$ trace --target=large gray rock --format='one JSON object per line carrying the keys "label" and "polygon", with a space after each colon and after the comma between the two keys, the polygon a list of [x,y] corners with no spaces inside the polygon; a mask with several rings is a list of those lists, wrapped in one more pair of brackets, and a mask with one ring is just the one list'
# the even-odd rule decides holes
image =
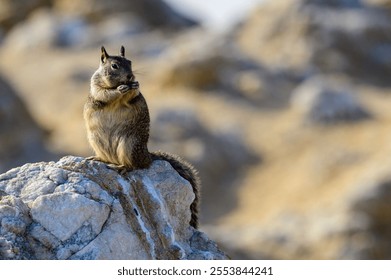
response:
{"label": "large gray rock", "polygon": [[45,5],[48,5],[49,0],[20,0],[16,1],[8,0],[2,0],[0,3],[0,31],[7,31],[19,22],[24,20],[29,13],[38,7]]}
{"label": "large gray rock", "polygon": [[381,83],[388,82],[391,58],[390,54],[391,22],[387,11],[366,6],[357,0],[338,1],[334,0],[273,0],[262,3],[249,19],[237,28],[236,35],[239,40],[241,47],[255,59],[270,67],[278,69],[285,69],[305,75],[309,73],[343,73],[351,76],[362,82]]}
{"label": "large gray rock", "polygon": [[260,224],[252,224],[245,226],[211,226],[204,228],[212,238],[220,238],[219,243],[225,251],[236,259],[335,259],[389,260],[391,256],[390,248],[391,244],[390,236],[391,228],[391,181],[389,168],[379,171],[378,167],[364,175],[358,174],[357,183],[353,185],[349,191],[339,193],[331,204],[321,209],[308,211],[300,214],[294,211],[286,211],[270,218],[268,222]]}
{"label": "large gray rock", "polygon": [[[139,45],[141,40],[146,40],[150,37],[154,39],[149,45],[154,44],[158,50],[164,47],[160,40],[165,41],[168,34],[174,34],[180,30],[199,25],[196,21],[189,18],[172,9],[170,5],[161,0],[141,0],[133,1],[111,0],[87,0],[82,2],[71,0],[34,0],[35,5],[30,7],[25,4],[23,8],[16,4],[7,3],[5,6],[0,3],[0,37],[2,33],[2,25],[7,32],[4,38],[5,47],[12,50],[23,51],[34,49],[49,49],[53,47],[76,47],[81,48],[111,44],[116,46],[130,42],[133,47],[135,41]],[[11,25],[6,23],[8,17],[19,19]],[[162,29],[165,33],[158,35]],[[134,55],[134,46],[131,51]]]}
{"label": "large gray rock", "polygon": [[348,85],[336,79],[319,76],[315,76],[306,80],[293,91],[291,101],[292,107],[302,114],[304,122],[309,123],[332,124],[342,122],[354,122],[364,120],[370,118],[370,114],[366,108],[359,102],[357,96]]}
{"label": "large gray rock", "polygon": [[87,0],[82,2],[74,0],[53,0],[54,6],[55,8],[65,14],[77,15],[81,15],[95,20],[118,13],[118,11],[125,12],[139,16],[149,27],[170,30],[177,30],[197,25],[196,21],[177,12],[168,5],[165,1],[159,0],[135,0],[131,1],[113,0],[109,1],[105,0]]}
{"label": "large gray rock", "polygon": [[4,47],[11,50],[24,51],[34,49],[43,49],[47,50],[54,47],[77,47],[81,48],[95,46],[107,42],[119,45],[118,41],[122,38],[122,43],[127,38],[140,34],[147,30],[144,23],[136,17],[123,13],[119,14],[114,18],[105,18],[94,24],[90,24],[86,19],[81,16],[67,16],[47,8],[41,8],[33,11],[25,20],[14,27],[7,35],[4,40]]}
{"label": "large gray rock", "polygon": [[[209,95],[214,94],[223,97],[225,101],[234,99],[239,104],[261,108],[276,109],[288,105],[288,93],[297,83],[295,75],[288,75],[282,71],[269,69],[249,58],[247,54],[239,49],[232,34],[218,35],[207,33],[201,29],[196,29],[177,37],[166,52],[166,56],[162,56],[155,61],[157,65],[154,80],[158,81],[168,90],[179,88],[198,90],[199,94]],[[168,56],[170,63],[166,63]]]}
{"label": "large gray rock", "polygon": [[[305,194],[301,195],[297,201],[291,200],[289,202],[278,199],[273,200],[267,219],[261,218],[257,222],[237,223],[213,225],[204,228],[210,237],[215,239],[219,238],[219,244],[223,250],[235,259],[384,259],[391,259],[391,241],[390,236],[391,226],[391,163],[389,158],[390,150],[384,147],[378,150],[378,154],[369,156],[377,158],[371,161],[360,156],[357,151],[348,155],[348,149],[361,140],[357,137],[349,139],[349,147],[335,148],[342,143],[322,142],[320,149],[329,154],[339,154],[340,160],[333,162],[333,169],[330,173],[331,180],[337,180],[338,176],[343,175],[343,183],[335,184],[330,180],[325,184],[314,184],[304,189]],[[326,168],[307,169],[304,179],[313,182],[311,175],[321,179]],[[292,185],[294,178],[284,173],[288,178],[294,193],[304,192],[298,185]],[[280,186],[276,184],[271,191],[280,196],[288,196],[286,189],[279,193]],[[322,156],[315,164],[324,163],[329,160]],[[325,131],[316,130],[323,139],[327,137]],[[295,203],[300,203],[304,208],[295,209]],[[345,133],[347,126],[343,126],[339,133]],[[299,157],[293,157],[296,163],[303,159]],[[346,165],[338,172],[337,165]],[[265,201],[274,199],[263,197]],[[356,167],[362,163],[361,169]],[[305,205],[310,200],[310,204]]]}
{"label": "large gray rock", "polygon": [[149,169],[132,171],[123,177],[102,163],[69,156],[57,162],[27,164],[0,175],[0,259],[222,259],[227,258],[206,235],[189,226],[190,216],[190,205],[195,197],[190,184],[176,173],[169,163],[162,161],[155,161]]}

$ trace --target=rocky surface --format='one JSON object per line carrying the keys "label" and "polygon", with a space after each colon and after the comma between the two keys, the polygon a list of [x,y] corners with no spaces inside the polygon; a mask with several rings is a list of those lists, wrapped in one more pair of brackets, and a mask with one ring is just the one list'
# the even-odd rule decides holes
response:
{"label": "rocky surface", "polygon": [[[274,68],[288,69],[306,75],[310,73],[333,73],[348,74],[362,81],[380,83],[385,82],[387,74],[390,70],[390,33],[391,21],[388,13],[381,9],[371,9],[359,1],[326,1],[288,0],[286,1],[266,1],[237,31],[237,36],[240,46],[248,52],[253,58]],[[273,14],[273,17],[264,17],[265,14]]]}
{"label": "rocky surface", "polygon": [[166,31],[173,31],[197,25],[196,21],[176,12],[165,1],[159,0],[137,0],[129,2],[118,0],[107,1],[103,0],[88,0],[81,3],[76,0],[53,0],[54,9],[64,14],[82,16],[91,20],[94,21],[114,15],[118,15],[118,12],[125,13],[129,16],[136,17],[150,28],[156,28],[163,29]]}
{"label": "rocky surface", "polygon": [[0,32],[7,32],[15,25],[26,18],[27,15],[35,9],[47,5],[49,1],[47,0],[25,0],[19,1],[5,0],[0,2]]}
{"label": "rocky surface", "polygon": [[227,258],[206,235],[189,226],[190,216],[190,205],[194,198],[190,184],[176,173],[169,163],[162,161],[155,161],[149,169],[130,172],[124,178],[103,163],[87,161],[82,158],[66,157],[57,162],[28,164],[0,175],[0,259],[223,259]]}
{"label": "rocky surface", "polygon": [[250,259],[359,259],[365,260],[372,259],[390,259],[388,248],[390,244],[389,234],[390,208],[389,204],[390,194],[389,168],[382,170],[376,169],[361,175],[351,187],[339,192],[338,196],[333,197],[333,201],[328,204],[329,208],[321,207],[308,213],[284,211],[268,219],[261,227],[257,224],[247,224],[246,230],[242,230],[238,227],[225,226],[217,227],[211,227],[206,229],[211,237],[222,237],[220,242],[226,245],[226,250],[236,252],[237,258]]}
{"label": "rocky surface", "polygon": [[[37,10],[43,7],[52,11],[58,17],[63,17],[67,19],[69,23],[75,23],[79,22],[79,26],[74,26],[68,25],[68,27],[73,28],[81,27],[80,24],[96,23],[115,14],[122,13],[122,15],[126,14],[128,18],[133,18],[134,22],[138,22],[138,26],[142,25],[146,26],[150,29],[156,28],[163,29],[167,32],[175,31],[197,25],[197,21],[178,13],[169,6],[166,2],[159,0],[137,0],[130,2],[126,2],[119,0],[114,0],[109,2],[104,0],[88,0],[81,3],[79,1],[49,0],[39,0],[17,1],[5,0],[0,3],[0,31],[5,32],[10,31],[13,27],[22,22]],[[52,27],[56,28],[55,23]],[[41,33],[42,36],[46,31]]]}
{"label": "rocky surface", "polygon": [[370,118],[370,114],[359,102],[353,91],[349,85],[345,84],[337,79],[316,76],[306,80],[295,89],[292,93],[292,98],[291,103],[293,107],[303,115],[303,121],[306,123],[333,124],[340,122],[352,122],[364,120]]}
{"label": "rocky surface", "polygon": [[[149,106],[152,120],[150,149],[174,152],[196,165],[203,180],[201,228],[234,258],[305,259],[334,259],[391,258],[388,226],[391,222],[386,200],[389,187],[391,140],[390,32],[391,28],[389,0],[315,0],[265,0],[240,24],[225,34],[214,34],[205,29],[184,24],[179,28],[170,25],[169,15],[165,24],[154,25],[140,9],[135,14],[126,6],[121,12],[109,11],[105,17],[102,13],[103,0],[89,0],[94,6],[59,0],[48,7],[44,4],[29,12],[20,11],[24,16],[3,33],[0,51],[0,66],[5,82],[12,85],[41,131],[45,131],[43,147],[61,154],[92,155],[86,139],[81,110],[88,94],[89,80],[99,63],[100,47],[103,43],[110,53],[118,52],[120,45],[124,45],[136,71],[136,76]],[[9,142],[8,133],[0,133],[1,143],[20,143],[27,126],[21,126]],[[47,159],[29,158],[23,151],[19,162],[42,161]],[[14,156],[0,158],[1,166],[8,166]],[[7,120],[17,119],[14,110],[8,110]],[[5,149],[8,154],[17,153],[14,145]],[[112,5],[130,5],[115,0]]]}
{"label": "rocky surface", "polygon": [[[212,36],[199,28],[180,35],[175,38],[172,47],[166,51],[166,56],[158,57],[155,62],[164,70],[154,72],[154,79],[158,79],[165,91],[179,88],[185,91],[191,88],[195,90],[200,94],[211,94],[218,95],[224,99],[230,100],[250,106],[269,109],[279,108],[288,104],[289,97],[287,93],[296,85],[298,78],[281,70],[267,68],[252,59],[240,49],[233,34]],[[168,57],[170,62],[166,63]]]}

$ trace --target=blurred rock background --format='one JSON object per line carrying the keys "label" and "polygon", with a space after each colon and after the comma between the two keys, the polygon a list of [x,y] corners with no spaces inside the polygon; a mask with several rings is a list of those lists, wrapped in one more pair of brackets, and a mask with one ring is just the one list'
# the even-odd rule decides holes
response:
{"label": "blurred rock background", "polygon": [[[125,45],[127,56],[132,59],[142,91],[149,104],[152,120],[150,150],[159,149],[179,154],[199,168],[203,183],[201,228],[235,259],[391,259],[391,0],[262,0],[238,24],[227,14],[220,29],[210,28],[192,5],[193,18],[183,13],[190,1],[179,2],[175,8],[161,0],[87,0],[0,0],[0,168],[1,172],[28,162],[55,160],[66,154],[85,156],[92,155],[85,134],[82,109],[89,90],[89,79],[99,64],[100,46],[104,44],[109,53],[118,53],[120,45]],[[246,2],[237,0],[232,2],[238,7]]]}

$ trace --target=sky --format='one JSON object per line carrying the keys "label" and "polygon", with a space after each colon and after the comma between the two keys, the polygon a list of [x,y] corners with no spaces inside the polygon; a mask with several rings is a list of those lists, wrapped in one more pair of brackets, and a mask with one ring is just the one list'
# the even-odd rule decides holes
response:
{"label": "sky", "polygon": [[214,31],[224,31],[236,23],[242,18],[247,15],[252,8],[258,5],[264,0],[163,0],[177,8],[177,10],[189,15],[196,19],[201,20],[204,25]]}

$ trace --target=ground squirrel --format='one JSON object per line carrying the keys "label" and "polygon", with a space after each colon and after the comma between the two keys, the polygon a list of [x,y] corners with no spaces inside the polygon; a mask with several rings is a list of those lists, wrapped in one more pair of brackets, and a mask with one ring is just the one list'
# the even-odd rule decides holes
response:
{"label": "ground squirrel", "polygon": [[105,162],[124,170],[144,169],[149,167],[153,160],[167,160],[181,176],[191,183],[195,197],[191,207],[191,218],[190,225],[196,228],[198,227],[198,215],[200,182],[197,172],[192,165],[177,156],[162,152],[156,152],[150,153],[147,146],[149,135],[150,120],[148,107],[145,99],[139,90],[139,84],[135,79],[132,69],[131,61],[125,58],[125,48],[121,46],[119,57],[109,55],[102,45],[100,66],[91,78],[90,94],[84,108],[84,117],[87,129],[88,140],[96,155],[93,159]]}

